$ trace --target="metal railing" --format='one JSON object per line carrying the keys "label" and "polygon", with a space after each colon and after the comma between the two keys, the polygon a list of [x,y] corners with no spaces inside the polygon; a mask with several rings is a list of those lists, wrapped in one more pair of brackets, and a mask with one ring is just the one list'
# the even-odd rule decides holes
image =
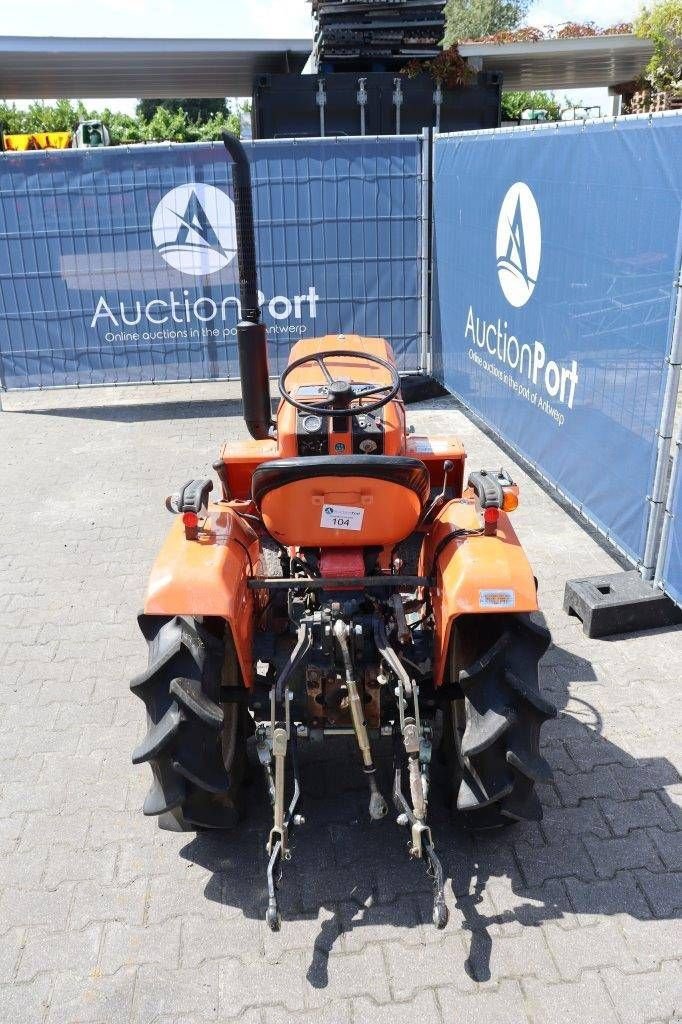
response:
{"label": "metal railing", "polygon": [[[222,144],[190,144],[1,155],[0,164],[0,389],[224,379],[236,377],[236,270],[230,255],[229,169]],[[250,142],[258,234],[261,290],[273,372],[282,368],[292,343],[300,338],[338,332],[387,336],[403,372],[421,371],[428,348],[427,323],[428,252],[424,251],[424,141],[419,135],[291,140]],[[174,225],[178,253],[168,241],[169,223]]]}

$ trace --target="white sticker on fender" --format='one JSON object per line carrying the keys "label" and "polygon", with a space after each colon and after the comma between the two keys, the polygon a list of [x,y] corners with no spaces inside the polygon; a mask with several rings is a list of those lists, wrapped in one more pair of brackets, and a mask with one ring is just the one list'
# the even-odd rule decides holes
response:
{"label": "white sticker on fender", "polygon": [[513,608],[515,605],[515,592],[511,590],[480,589],[479,594],[479,605],[483,608]]}
{"label": "white sticker on fender", "polygon": [[358,531],[362,528],[364,513],[364,509],[360,507],[340,505],[324,504],[322,511],[321,522],[320,524],[322,528]]}

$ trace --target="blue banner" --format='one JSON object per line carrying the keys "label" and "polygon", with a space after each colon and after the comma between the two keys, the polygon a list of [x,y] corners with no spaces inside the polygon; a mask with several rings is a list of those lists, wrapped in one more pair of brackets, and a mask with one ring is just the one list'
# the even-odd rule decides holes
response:
{"label": "blue banner", "polygon": [[[7,388],[234,377],[237,373],[235,328],[238,314],[237,268],[230,166],[222,143],[0,154],[0,382]],[[421,274],[420,255],[421,147],[418,138],[280,141],[246,144],[252,164],[263,317],[268,329],[272,371],[282,368],[291,345],[302,337],[342,332],[384,336],[393,344],[401,369],[416,369],[419,364]]]}
{"label": "blue banner", "polygon": [[682,203],[682,116],[658,117],[440,137],[435,144],[434,227],[435,264],[434,361],[439,378],[635,559],[642,557],[673,310],[673,282],[680,263],[680,211]]}

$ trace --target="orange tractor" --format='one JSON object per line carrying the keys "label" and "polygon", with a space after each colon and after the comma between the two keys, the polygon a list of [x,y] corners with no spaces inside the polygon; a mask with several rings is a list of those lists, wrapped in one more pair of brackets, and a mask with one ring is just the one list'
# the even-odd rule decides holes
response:
{"label": "orange tractor", "polygon": [[130,686],[146,705],[148,730],[132,758],[151,767],[152,785],[142,809],[166,829],[196,831],[233,828],[244,814],[247,744],[263,769],[273,814],[269,839],[267,924],[279,929],[278,889],[294,829],[301,825],[297,745],[303,738],[331,740],[338,734],[354,734],[368,784],[370,818],[381,819],[389,812],[373,763],[372,738],[387,733],[394,737],[393,801],[399,822],[409,830],[409,855],[423,859],[434,883],[433,922],[440,928],[447,923],[442,871],[427,818],[430,762],[437,716],[452,787],[452,807],[467,828],[484,829],[542,817],[534,783],[548,778],[550,769],[539,753],[539,728],[555,710],[539,696],[538,663],[550,640],[537,618],[536,580],[507,516],[518,504],[518,490],[503,470],[472,471],[464,485],[465,450],[453,438],[410,433],[393,353],[384,339],[337,335],[296,343],[279,381],[280,403],[272,418],[264,327],[260,321],[249,164],[240,142],[227,134],[223,140],[232,159],[241,301],[238,340],[245,420],[253,440],[226,442],[214,467],[222,492],[212,501],[212,479],[189,480],[166,504],[177,516],[152,571],[139,624],[149,647],[149,666]]}

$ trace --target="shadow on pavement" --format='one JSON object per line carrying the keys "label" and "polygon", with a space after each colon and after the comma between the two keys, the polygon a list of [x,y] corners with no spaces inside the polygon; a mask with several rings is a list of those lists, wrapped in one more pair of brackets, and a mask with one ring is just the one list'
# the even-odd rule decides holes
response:
{"label": "shadow on pavement", "polygon": [[135,423],[155,421],[167,421],[241,416],[243,412],[242,399],[176,401],[139,403],[105,406],[99,405],[30,409],[4,410],[9,413],[20,413],[24,415],[58,417],[73,419],[86,419],[107,422]]}
{"label": "shadow on pavement", "polygon": [[[391,938],[396,929],[429,929],[425,939],[432,942],[453,929],[463,929],[469,936],[464,969],[477,983],[490,979],[496,927],[517,924],[529,928],[570,915],[627,915],[639,919],[680,917],[679,876],[671,875],[665,902],[638,877],[647,872],[655,884],[666,878],[666,869],[651,840],[645,837],[652,851],[636,862],[644,869],[636,875],[625,854],[621,870],[614,844],[631,829],[655,825],[673,834],[676,828],[675,810],[663,787],[680,781],[675,767],[664,758],[634,758],[604,735],[600,713],[587,701],[568,696],[571,683],[599,683],[589,662],[552,646],[541,666],[542,692],[560,709],[558,718],[543,728],[543,753],[554,769],[554,784],[540,788],[545,815],[542,823],[518,824],[490,835],[470,836],[450,822],[445,768],[435,763],[429,816],[436,845],[449,881],[451,917],[445,933],[437,933],[431,923],[431,884],[421,863],[409,860],[406,850],[407,833],[390,818],[380,823],[369,822],[365,785],[353,744],[345,738],[318,745],[300,744],[304,825],[293,834],[292,860],[285,864],[281,890],[282,930],[306,929],[297,948],[307,945],[313,950],[306,978],[313,988],[327,987],[327,963],[333,946],[343,934],[353,946],[353,933],[364,930],[359,942]],[[206,898],[239,909],[248,917],[263,920],[266,906],[265,842],[270,825],[265,789],[256,773],[250,792],[253,810],[243,830],[226,837],[199,835],[186,845],[180,855],[214,872],[205,890]],[[390,740],[381,739],[376,750],[383,792],[390,795]],[[643,820],[637,801],[642,793],[651,798],[655,819]],[[264,945],[286,942],[263,927]]]}

